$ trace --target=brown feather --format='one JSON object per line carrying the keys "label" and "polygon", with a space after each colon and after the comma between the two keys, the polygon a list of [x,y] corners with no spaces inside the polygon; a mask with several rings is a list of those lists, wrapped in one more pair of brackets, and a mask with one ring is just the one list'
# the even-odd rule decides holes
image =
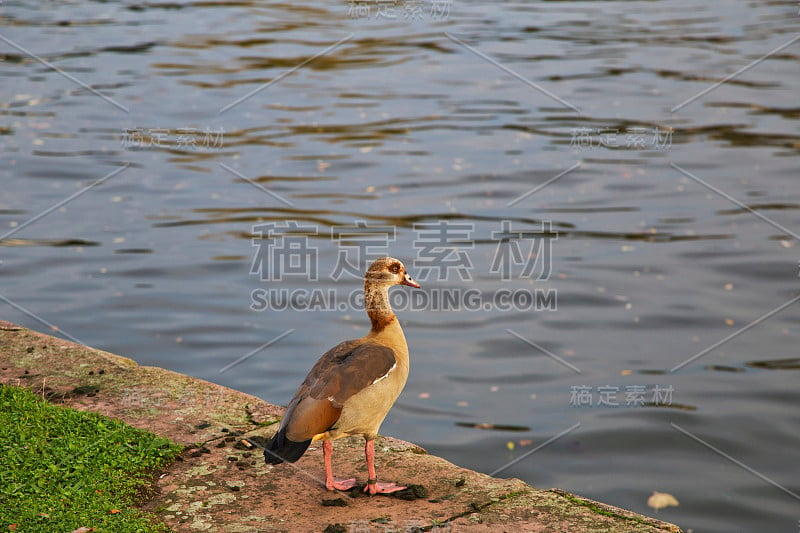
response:
{"label": "brown feather", "polygon": [[292,414],[291,420],[287,426],[286,437],[292,441],[304,441],[312,438],[316,435],[326,432],[338,419],[342,410],[341,406],[337,407],[330,401],[326,399],[315,399],[310,397],[306,397],[298,403]]}
{"label": "brown feather", "polygon": [[391,348],[373,343],[364,343],[335,359],[334,362],[311,388],[309,393],[311,397],[320,399],[324,398],[331,399],[334,405],[343,405],[348,399],[368,386],[391,370],[396,363],[394,353]]}
{"label": "brown feather", "polygon": [[344,403],[351,397],[370,385],[376,380],[386,375],[396,364],[394,353],[391,348],[357,339],[341,343],[324,354],[311,370],[293,398],[281,423],[281,429],[286,428],[286,436],[293,441],[302,441],[324,433],[334,426],[340,415]]}

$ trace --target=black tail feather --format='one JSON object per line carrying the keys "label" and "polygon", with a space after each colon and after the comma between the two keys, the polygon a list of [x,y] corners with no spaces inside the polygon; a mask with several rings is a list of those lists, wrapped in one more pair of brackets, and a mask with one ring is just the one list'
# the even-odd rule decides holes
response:
{"label": "black tail feather", "polygon": [[269,442],[264,451],[265,462],[268,464],[279,464],[285,461],[294,463],[303,455],[311,443],[311,439],[300,442],[296,442],[289,440],[286,436],[285,429],[281,429]]}

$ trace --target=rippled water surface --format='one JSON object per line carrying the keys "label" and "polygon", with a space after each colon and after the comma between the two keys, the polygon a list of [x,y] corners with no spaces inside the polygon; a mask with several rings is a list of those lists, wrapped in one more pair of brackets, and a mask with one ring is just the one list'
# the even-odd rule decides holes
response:
{"label": "rippled water surface", "polygon": [[[0,6],[0,151],[0,240],[3,317],[43,331],[51,327],[84,343],[285,403],[316,357],[335,342],[366,333],[367,319],[347,298],[361,283],[347,271],[332,279],[342,253],[358,242],[398,257],[423,280],[425,294],[477,294],[486,306],[445,310],[431,303],[398,309],[412,351],[412,376],[382,432],[417,443],[461,465],[490,473],[521,457],[501,472],[541,487],[555,486],[646,514],[652,491],[669,492],[681,502],[655,515],[697,532],[796,531],[800,515],[798,386],[800,163],[800,19],[797,2],[418,2],[358,5],[347,2],[6,2]],[[344,308],[253,310],[252,293],[258,291],[333,291]],[[295,259],[313,259],[318,279],[307,271],[273,280],[258,261],[295,245]],[[555,295],[556,309],[509,309],[491,303],[503,290]],[[358,221],[393,233],[387,248],[367,235],[346,235]],[[459,268],[425,271],[426,260],[437,255]],[[492,266],[516,244],[521,255],[507,255],[508,276]],[[443,245],[430,230],[445,227]],[[282,334],[274,344],[232,364]]]}

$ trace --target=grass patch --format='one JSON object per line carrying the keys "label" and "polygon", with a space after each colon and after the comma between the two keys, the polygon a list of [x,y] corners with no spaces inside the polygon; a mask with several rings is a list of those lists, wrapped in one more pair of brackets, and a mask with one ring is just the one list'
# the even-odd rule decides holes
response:
{"label": "grass patch", "polygon": [[152,479],[152,472],[171,462],[181,450],[179,446],[166,439],[98,414],[84,412],[48,403],[26,389],[0,385],[0,531],[34,532],[55,531],[68,533],[81,527],[93,528],[97,532],[163,532],[168,530],[155,517],[135,508]]}

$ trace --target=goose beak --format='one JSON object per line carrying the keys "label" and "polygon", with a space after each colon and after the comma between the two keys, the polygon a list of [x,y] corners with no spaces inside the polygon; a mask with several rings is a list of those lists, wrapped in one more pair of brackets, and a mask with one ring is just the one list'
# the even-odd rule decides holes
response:
{"label": "goose beak", "polygon": [[405,273],[402,281],[401,284],[416,288],[420,288],[420,285],[407,273]]}

